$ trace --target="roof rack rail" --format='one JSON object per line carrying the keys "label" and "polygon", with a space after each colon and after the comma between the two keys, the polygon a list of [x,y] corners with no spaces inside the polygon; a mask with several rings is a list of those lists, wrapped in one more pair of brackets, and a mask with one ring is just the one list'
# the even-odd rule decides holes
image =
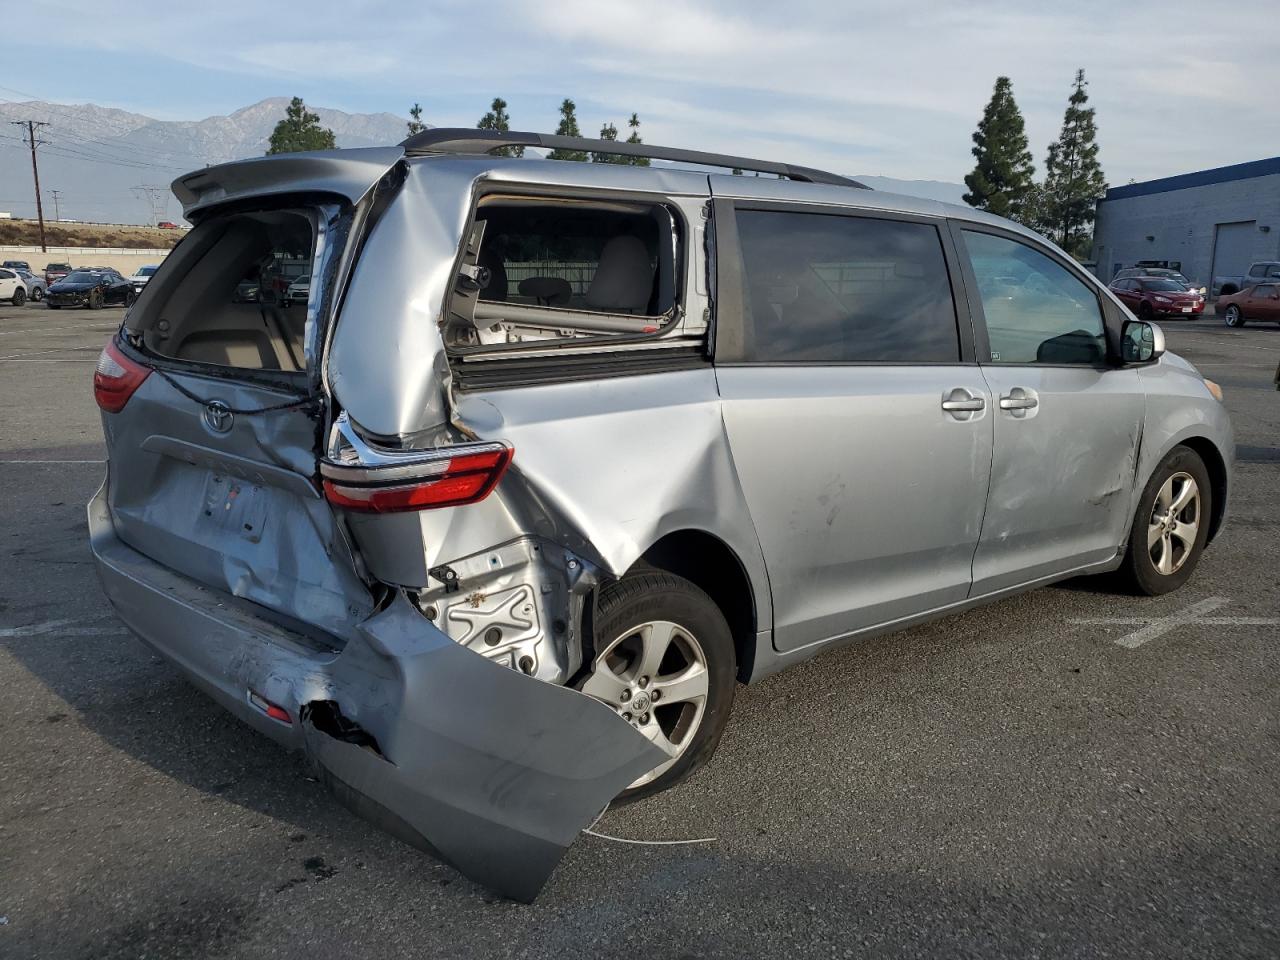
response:
{"label": "roof rack rail", "polygon": [[798,181],[868,189],[865,185],[853,179],[816,169],[771,161],[764,161],[728,155],[642,144],[549,134],[457,128],[431,128],[406,138],[401,145],[409,157],[436,154],[486,154],[503,147],[518,146],[602,153],[739,169],[772,174]]}

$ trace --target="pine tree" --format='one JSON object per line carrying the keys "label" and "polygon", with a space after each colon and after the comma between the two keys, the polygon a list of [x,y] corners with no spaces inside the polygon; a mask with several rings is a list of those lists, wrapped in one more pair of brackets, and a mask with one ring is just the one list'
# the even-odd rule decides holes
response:
{"label": "pine tree", "polygon": [[1084,106],[1088,101],[1084,71],[1077,72],[1058,140],[1048,148],[1041,226],[1064,250],[1077,256],[1086,254],[1091,241],[1090,226],[1094,220],[1096,202],[1106,190],[1107,184],[1098,160],[1097,134],[1093,108]]}
{"label": "pine tree", "polygon": [[408,135],[412,136],[425,130],[427,126],[421,121],[422,109],[419,104],[415,101],[409,112],[410,119],[407,124]]}
{"label": "pine tree", "polygon": [[[624,160],[616,154],[593,151],[591,155],[592,162],[601,163],[620,163]],[[610,122],[601,127],[599,139],[606,141],[616,141],[618,136],[617,127]]]}
{"label": "pine tree", "polygon": [[286,117],[278,122],[271,135],[267,155],[306,151],[335,149],[335,138],[332,130],[320,127],[318,114],[307,111],[301,97],[293,97],[286,111]]}
{"label": "pine tree", "polygon": [[1002,76],[997,78],[992,96],[972,137],[974,144],[971,152],[977,161],[974,171],[963,178],[968,189],[962,198],[970,205],[1003,217],[1024,221],[1026,201],[1034,186],[1034,169],[1025,131],[1024,120],[1013,97],[1010,78]]}
{"label": "pine tree", "polygon": [[[508,104],[501,97],[495,97],[492,102],[490,111],[485,114],[477,124],[477,129],[509,132],[509,116],[506,111]],[[524,152],[524,146],[510,146],[497,149],[491,152],[496,156],[522,157]]]}
{"label": "pine tree", "polygon": [[[572,99],[566,98],[562,102],[560,109],[561,118],[556,130],[556,135],[575,137],[580,137],[581,134],[576,117],[576,105]],[[588,161],[588,154],[583,151],[554,149],[548,155],[548,159],[582,162]]]}
{"label": "pine tree", "polygon": [[[642,144],[643,142],[638,131],[640,124],[637,113],[633,112],[628,122],[631,132],[626,142],[630,144]],[[622,159],[631,165],[642,166],[646,167],[650,165],[650,158],[646,157],[627,157]]]}

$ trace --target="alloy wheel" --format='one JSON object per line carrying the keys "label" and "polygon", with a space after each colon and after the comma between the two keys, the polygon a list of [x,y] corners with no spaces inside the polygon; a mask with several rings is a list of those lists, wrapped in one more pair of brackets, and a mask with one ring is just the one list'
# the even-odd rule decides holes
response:
{"label": "alloy wheel", "polygon": [[1199,485],[1189,473],[1178,472],[1168,478],[1157,493],[1148,527],[1147,544],[1153,566],[1160,575],[1171,575],[1181,568],[1193,550],[1196,542],[1201,517]]}
{"label": "alloy wheel", "polygon": [[704,716],[711,681],[705,653],[692,632],[671,621],[649,621],[628,630],[605,645],[593,663],[592,672],[581,688],[585,693],[607,704],[670,758],[631,784],[631,789],[653,781],[674,765],[694,738]]}

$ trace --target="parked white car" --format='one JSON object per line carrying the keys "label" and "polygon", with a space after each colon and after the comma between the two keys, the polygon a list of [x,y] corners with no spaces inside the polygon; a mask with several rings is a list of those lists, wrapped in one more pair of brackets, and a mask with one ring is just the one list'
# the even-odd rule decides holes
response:
{"label": "parked white car", "polygon": [[26,282],[15,269],[0,268],[0,300],[9,300],[16,306],[20,306],[26,301],[28,296]]}
{"label": "parked white car", "polygon": [[303,275],[288,285],[283,301],[286,306],[300,303],[305,304],[309,298],[310,275]]}
{"label": "parked white car", "polygon": [[145,265],[138,268],[136,272],[128,279],[133,289],[135,296],[141,293],[143,289],[151,277],[158,269],[158,265]]}

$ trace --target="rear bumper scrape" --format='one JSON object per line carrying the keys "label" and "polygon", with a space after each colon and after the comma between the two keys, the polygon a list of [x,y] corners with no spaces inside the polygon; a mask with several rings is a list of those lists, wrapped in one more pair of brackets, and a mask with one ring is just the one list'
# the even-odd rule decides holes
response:
{"label": "rear bumper scrape", "polygon": [[[118,540],[102,492],[88,505],[91,542],[104,590],[125,624],[231,712],[286,745],[306,749],[324,781],[347,806],[392,833],[435,854],[472,879],[513,900],[532,901],[583,827],[628,784],[665,760],[665,755],[606,706],[574,690],[533,679],[460,646],[426,620],[402,594],[364,623],[339,654],[323,654],[296,643],[275,624],[245,614],[246,607],[157,565]],[[291,726],[265,717],[249,700],[251,690],[284,707],[295,720]]]}

